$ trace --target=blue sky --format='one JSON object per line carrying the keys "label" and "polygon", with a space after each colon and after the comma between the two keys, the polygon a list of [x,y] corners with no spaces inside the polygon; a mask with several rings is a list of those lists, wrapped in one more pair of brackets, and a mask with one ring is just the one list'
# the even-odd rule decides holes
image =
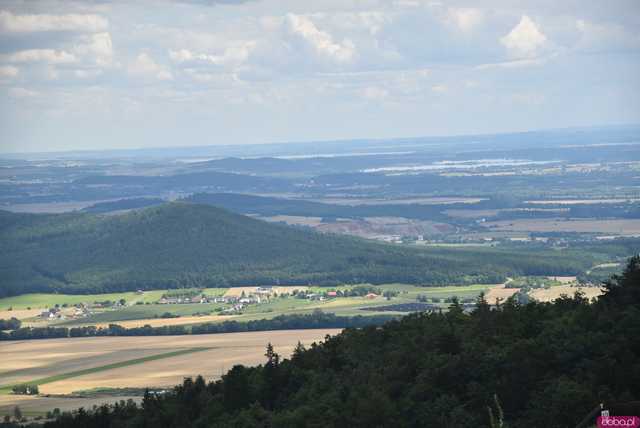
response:
{"label": "blue sky", "polygon": [[168,1],[4,1],[0,3],[0,151],[35,151],[257,143],[335,139],[447,135],[640,122],[640,1],[579,0],[551,1],[494,0],[480,1],[378,0],[251,1],[217,0]]}

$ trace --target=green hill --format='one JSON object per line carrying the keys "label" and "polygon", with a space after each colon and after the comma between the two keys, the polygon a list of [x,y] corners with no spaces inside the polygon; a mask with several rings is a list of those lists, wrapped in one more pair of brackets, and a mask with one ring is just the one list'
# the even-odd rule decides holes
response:
{"label": "green hill", "polygon": [[472,250],[434,248],[422,250],[361,240],[356,238],[322,234],[286,226],[267,223],[210,206],[182,203],[171,203],[117,215],[108,216],[84,213],[60,214],[19,214],[0,211],[0,295],[58,291],[70,293],[107,292],[141,289],[188,287],[216,287],[253,284],[313,284],[405,282],[430,285],[501,281],[506,274],[577,274],[601,259],[588,253],[538,251],[533,259],[512,250],[476,249]]}

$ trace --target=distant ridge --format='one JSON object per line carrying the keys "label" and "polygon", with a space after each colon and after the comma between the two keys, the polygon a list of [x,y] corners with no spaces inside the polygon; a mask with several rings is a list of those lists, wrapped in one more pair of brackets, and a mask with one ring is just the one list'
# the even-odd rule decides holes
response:
{"label": "distant ridge", "polygon": [[572,274],[591,265],[593,258],[567,253],[562,255],[539,253],[531,260],[521,254],[500,250],[470,251],[436,248],[421,250],[401,246],[376,243],[343,236],[328,235],[260,221],[215,207],[188,203],[169,203],[114,216],[108,216],[80,213],[43,215],[0,212],[0,295],[12,295],[30,292],[98,292],[185,287],[216,287],[253,284],[296,284],[379,283],[400,282],[433,285],[440,284],[495,283],[514,273]]}

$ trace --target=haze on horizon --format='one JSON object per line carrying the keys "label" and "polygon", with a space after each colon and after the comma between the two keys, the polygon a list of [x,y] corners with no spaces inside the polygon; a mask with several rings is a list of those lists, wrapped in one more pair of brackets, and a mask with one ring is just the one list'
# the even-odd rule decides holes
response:
{"label": "haze on horizon", "polygon": [[468,1],[383,0],[301,2],[292,0],[201,0],[128,2],[43,0],[36,2],[7,0],[0,5],[0,152],[30,152],[188,146],[504,132],[538,129],[640,122],[640,4],[636,1],[508,1],[504,0]]}

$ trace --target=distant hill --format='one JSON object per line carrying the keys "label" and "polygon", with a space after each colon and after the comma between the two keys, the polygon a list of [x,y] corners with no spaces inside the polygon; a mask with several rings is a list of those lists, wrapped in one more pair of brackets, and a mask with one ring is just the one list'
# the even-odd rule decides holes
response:
{"label": "distant hill", "polygon": [[[296,199],[290,199],[231,193],[198,193],[184,199],[188,202],[218,206],[237,213],[246,214],[257,214],[263,216],[286,215],[337,218],[386,217],[402,217],[425,220],[451,221],[452,219],[443,214],[444,209],[468,208],[468,204],[429,205],[417,204],[397,204],[359,205],[353,206],[323,203]],[[478,206],[482,208],[484,204]]]}
{"label": "distant hill", "polygon": [[[532,258],[530,253],[495,249],[419,249],[371,242],[345,236],[325,235],[281,225],[267,223],[211,206],[183,203],[169,203],[114,216],[81,213],[63,214],[19,214],[0,211],[0,295],[11,295],[37,291],[94,292],[185,287],[217,287],[248,284],[315,284],[404,282],[430,285],[498,282],[513,274],[574,274],[582,272],[600,259],[588,253],[539,251]],[[619,252],[631,251],[624,246]]]}
{"label": "distant hill", "polygon": [[104,202],[100,202],[84,208],[80,211],[88,213],[105,213],[126,210],[142,208],[163,204],[165,201],[158,198],[130,198],[126,199],[122,199],[114,201]]}
{"label": "distant hill", "polygon": [[278,189],[282,191],[287,189],[290,183],[285,180],[278,178],[210,171],[170,175],[156,176],[126,175],[97,175],[80,178],[74,181],[74,185],[131,186],[153,190],[160,190],[192,188],[206,188],[230,191],[267,190]]}

